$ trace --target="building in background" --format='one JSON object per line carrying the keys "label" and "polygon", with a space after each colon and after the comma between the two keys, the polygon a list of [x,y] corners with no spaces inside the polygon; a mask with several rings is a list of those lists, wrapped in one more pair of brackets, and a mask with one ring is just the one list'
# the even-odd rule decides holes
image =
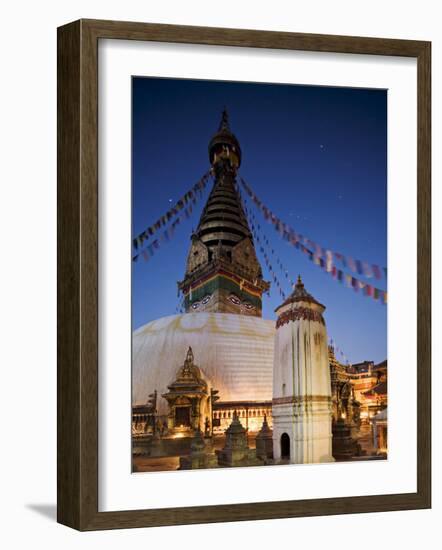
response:
{"label": "building in background", "polygon": [[360,415],[362,423],[367,423],[374,416],[387,406],[387,360],[376,365],[371,361],[366,361],[349,366],[347,369],[348,376],[353,388],[355,398],[360,404]]}

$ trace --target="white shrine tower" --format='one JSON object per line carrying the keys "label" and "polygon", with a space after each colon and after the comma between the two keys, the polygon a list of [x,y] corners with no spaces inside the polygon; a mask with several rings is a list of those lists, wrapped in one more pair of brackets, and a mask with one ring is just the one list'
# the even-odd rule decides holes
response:
{"label": "white shrine tower", "polygon": [[273,445],[274,459],[298,464],[306,463],[333,462],[332,451],[332,430],[331,389],[326,327],[323,316],[325,307],[313,298],[305,289],[299,276],[294,291],[276,310],[277,316],[274,353],[272,415],[273,417]]}

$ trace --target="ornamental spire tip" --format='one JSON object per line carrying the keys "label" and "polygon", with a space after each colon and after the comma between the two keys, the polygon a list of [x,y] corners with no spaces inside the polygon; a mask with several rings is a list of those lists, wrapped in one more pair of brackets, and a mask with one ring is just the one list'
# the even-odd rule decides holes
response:
{"label": "ornamental spire tip", "polygon": [[227,108],[228,107],[224,106],[222,113],[221,119],[219,127],[219,131],[223,130],[227,130],[230,131],[229,121],[229,117],[228,113]]}

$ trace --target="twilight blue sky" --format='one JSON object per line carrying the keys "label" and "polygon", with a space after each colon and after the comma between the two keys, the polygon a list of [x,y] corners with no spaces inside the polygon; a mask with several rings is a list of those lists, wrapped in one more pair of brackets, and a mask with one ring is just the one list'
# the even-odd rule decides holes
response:
{"label": "twilight blue sky", "polygon": [[[231,128],[240,142],[243,154],[240,173],[266,205],[277,215],[296,230],[325,247],[382,266],[387,266],[387,218],[386,197],[387,147],[387,91],[381,90],[148,78],[135,78],[133,82],[133,232],[135,236],[165,213],[209,168],[207,146],[219,123],[222,108],[227,105]],[[325,314],[328,332],[352,363],[367,360],[382,361],[387,353],[387,307],[340,284],[279,237],[271,225],[266,223],[255,209],[255,216],[293,279],[300,273],[308,291],[327,307]],[[176,282],[183,278],[192,228],[196,228],[209,189],[190,219],[180,225],[171,241],[163,245],[147,263],[142,258],[133,265],[132,296],[134,329],[151,320],[174,313],[178,302]],[[263,317],[275,319],[274,309],[282,301],[276,288],[263,298]],[[273,260],[273,267],[285,291],[289,292],[289,285]],[[386,290],[386,281],[371,279],[374,285]],[[271,280],[263,259],[258,249],[265,277]]]}

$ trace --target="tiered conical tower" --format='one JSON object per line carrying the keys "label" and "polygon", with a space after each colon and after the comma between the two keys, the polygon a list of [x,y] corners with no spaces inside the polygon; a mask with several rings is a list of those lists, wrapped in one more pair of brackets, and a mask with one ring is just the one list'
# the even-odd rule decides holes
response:
{"label": "tiered conical tower", "polygon": [[241,203],[236,184],[237,171],[241,163],[241,149],[237,139],[230,129],[226,110],[224,109],[218,131],[209,142],[209,156],[215,180],[213,187],[201,216],[198,227],[191,237],[192,242],[188,256],[185,277],[178,285],[184,296],[185,312],[216,312],[240,314],[262,317],[262,293],[269,289],[269,283],[263,280],[261,267],[257,258],[252,235]]}

